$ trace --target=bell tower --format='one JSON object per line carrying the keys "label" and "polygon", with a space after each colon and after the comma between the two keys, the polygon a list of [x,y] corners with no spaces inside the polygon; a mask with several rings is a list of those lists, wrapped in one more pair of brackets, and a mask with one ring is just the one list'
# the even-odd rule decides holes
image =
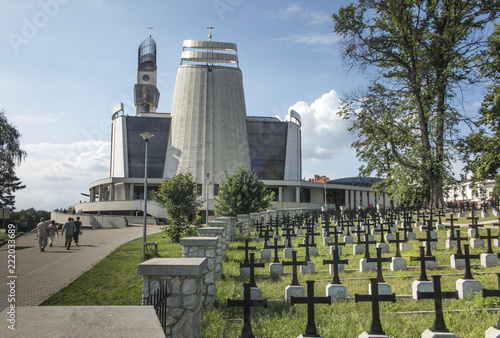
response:
{"label": "bell tower", "polygon": [[134,87],[134,99],[136,107],[136,115],[140,116],[141,114],[154,113],[158,106],[160,93],[157,88],[156,44],[154,40],[151,36],[151,27],[149,27],[149,37],[144,40],[140,45],[138,51],[138,61],[137,82]]}

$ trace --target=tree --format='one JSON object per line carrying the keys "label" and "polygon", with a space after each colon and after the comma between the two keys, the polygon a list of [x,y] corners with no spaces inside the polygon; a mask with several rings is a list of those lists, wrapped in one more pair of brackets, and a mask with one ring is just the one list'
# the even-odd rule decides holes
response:
{"label": "tree", "polygon": [[243,165],[241,165],[233,174],[226,173],[218,192],[217,203],[215,207],[216,214],[220,216],[231,216],[235,217],[239,214],[246,214],[263,210],[268,209],[271,205],[274,198],[274,192],[268,190],[263,182],[259,180],[256,174]]}
{"label": "tree", "polygon": [[491,81],[486,95],[479,110],[479,118],[477,122],[478,130],[476,130],[459,143],[460,148],[463,154],[461,160],[467,164],[464,170],[472,172],[471,185],[489,179],[496,179],[498,183],[500,179],[499,171],[500,167],[500,24],[497,24],[493,33],[488,40],[488,48],[482,56],[481,61],[481,74],[487,79]]}
{"label": "tree", "polygon": [[19,140],[21,135],[15,127],[8,123],[4,110],[0,110],[0,194],[0,205],[14,207],[15,203],[15,198],[14,193],[18,190],[24,189],[25,187],[15,173],[15,169],[16,165],[20,165],[27,155],[25,151],[21,149]]}
{"label": "tree", "polygon": [[350,67],[357,67],[373,77],[368,93],[344,99],[345,104],[340,114],[351,123],[351,131],[357,136],[357,142],[352,143],[360,158],[368,163],[360,172],[365,175],[375,171],[382,175],[389,192],[397,192],[401,177],[412,178],[403,183],[418,188],[429,207],[442,207],[444,186],[451,177],[449,168],[454,155],[453,149],[458,133],[458,123],[467,118],[459,112],[455,100],[461,86],[476,83],[477,58],[484,49],[485,38],[482,31],[498,17],[500,2],[490,0],[358,0],[357,4],[341,8],[333,17],[336,33],[344,38],[342,49],[344,59]]}
{"label": "tree", "polygon": [[197,200],[196,185],[193,174],[187,171],[185,172],[181,171],[171,178],[165,178],[158,190],[153,194],[153,199],[166,209],[170,223],[166,231],[172,241],[178,244],[182,236],[189,226],[188,218],[194,214],[201,205]]}

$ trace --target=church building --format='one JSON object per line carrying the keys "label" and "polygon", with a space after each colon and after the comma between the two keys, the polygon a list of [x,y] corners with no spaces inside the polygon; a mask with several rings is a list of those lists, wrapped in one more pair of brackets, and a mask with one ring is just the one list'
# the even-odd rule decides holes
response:
{"label": "church building", "polygon": [[387,196],[377,196],[367,183],[356,178],[335,182],[318,183],[302,180],[301,117],[292,109],[286,122],[275,117],[247,116],[242,74],[236,44],[227,42],[215,42],[209,37],[209,41],[185,40],[182,47],[181,61],[177,71],[171,113],[157,112],[160,96],[157,86],[157,62],[156,43],[150,34],[139,46],[138,53],[137,81],[134,87],[135,115],[125,115],[123,103],[115,106],[112,113],[110,176],[91,183],[89,187],[91,201],[75,206],[85,212],[130,216],[136,216],[143,211],[146,142],[143,136],[151,137],[147,142],[148,215],[158,218],[166,218],[166,210],[151,200],[152,193],[160,186],[163,178],[170,178],[180,171],[190,171],[194,175],[202,208],[212,216],[218,190],[226,172],[231,173],[243,164],[252,169],[270,190],[275,192],[274,209],[300,208],[317,209],[322,207],[335,208],[345,206],[354,208],[378,204],[388,204]]}

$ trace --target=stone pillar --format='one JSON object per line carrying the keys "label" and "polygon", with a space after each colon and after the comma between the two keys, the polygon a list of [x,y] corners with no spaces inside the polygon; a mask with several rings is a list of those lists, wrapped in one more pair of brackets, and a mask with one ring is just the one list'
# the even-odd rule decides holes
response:
{"label": "stone pillar", "polygon": [[217,238],[216,256],[215,265],[215,273],[218,280],[222,275],[222,266],[224,259],[225,261],[226,250],[223,246],[222,237],[224,233],[224,228],[220,227],[205,227],[197,229],[199,233],[201,237],[213,237]]}
{"label": "stone pillar", "polygon": [[218,238],[212,237],[188,237],[186,238],[181,238],[180,243],[183,247],[183,258],[201,258],[206,257],[207,261],[207,267],[202,272],[203,278],[201,292],[202,297],[201,300],[204,308],[209,309],[213,308],[215,305],[216,279],[215,275],[216,253]]}
{"label": "stone pillar", "polygon": [[211,221],[207,223],[208,227],[218,227],[223,228],[222,243],[223,252],[223,256],[225,257],[225,253],[229,245],[229,240],[230,236],[229,231],[229,225],[227,222],[217,221]]}
{"label": "stone pillar", "polygon": [[220,221],[228,223],[229,236],[229,240],[231,241],[235,241],[236,239],[236,233],[237,225],[238,221],[236,217],[216,217],[218,218],[214,218],[214,220],[215,222]]}
{"label": "stone pillar", "polygon": [[237,215],[238,219],[238,223],[241,224],[240,233],[247,237],[249,237],[251,234],[251,220],[249,215],[247,214],[239,214],[241,215]]}
{"label": "stone pillar", "polygon": [[189,337],[201,337],[201,292],[203,280],[202,271],[206,269],[207,263],[207,258],[155,258],[138,265],[138,274],[143,276],[143,299],[147,298],[151,294],[160,288],[163,283],[167,283],[167,291],[169,295],[167,299],[167,326],[165,334],[167,338],[171,338],[184,336]]}

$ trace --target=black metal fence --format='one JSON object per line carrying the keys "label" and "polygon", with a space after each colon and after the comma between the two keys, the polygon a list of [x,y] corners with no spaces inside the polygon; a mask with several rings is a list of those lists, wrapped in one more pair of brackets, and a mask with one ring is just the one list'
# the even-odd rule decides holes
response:
{"label": "black metal fence", "polygon": [[149,297],[145,298],[143,304],[146,305],[153,305],[164,332],[166,331],[167,307],[167,298],[169,295],[167,292],[167,284],[163,283],[155,292],[149,295]]}

